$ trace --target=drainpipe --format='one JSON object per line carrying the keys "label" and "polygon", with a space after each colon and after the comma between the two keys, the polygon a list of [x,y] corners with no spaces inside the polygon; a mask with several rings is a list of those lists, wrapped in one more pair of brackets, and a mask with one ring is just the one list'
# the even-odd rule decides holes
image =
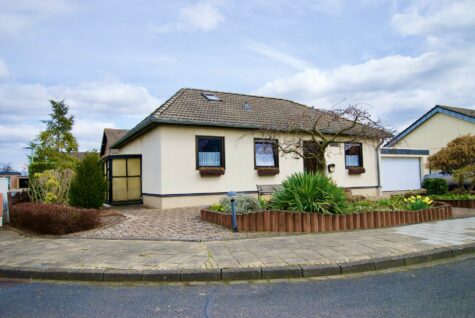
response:
{"label": "drainpipe", "polygon": [[381,195],[381,190],[380,192],[381,187],[381,183],[380,168],[380,154],[381,146],[382,146],[384,142],[384,138],[383,140],[382,138],[376,149],[377,163],[377,167],[378,187],[379,194]]}

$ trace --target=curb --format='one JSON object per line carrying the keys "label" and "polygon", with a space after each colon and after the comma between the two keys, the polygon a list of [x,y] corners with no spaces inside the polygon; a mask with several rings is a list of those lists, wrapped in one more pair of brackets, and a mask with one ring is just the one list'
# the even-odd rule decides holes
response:
{"label": "curb", "polygon": [[348,262],[338,264],[296,265],[269,267],[258,267],[211,269],[194,269],[144,270],[88,269],[73,269],[69,270],[58,268],[27,268],[0,266],[0,278],[33,279],[59,280],[66,281],[96,281],[119,282],[173,282],[251,280],[260,279],[303,278],[365,272],[413,265],[465,255],[475,254],[475,242],[451,247],[437,248],[432,250],[406,254],[394,257],[388,257]]}

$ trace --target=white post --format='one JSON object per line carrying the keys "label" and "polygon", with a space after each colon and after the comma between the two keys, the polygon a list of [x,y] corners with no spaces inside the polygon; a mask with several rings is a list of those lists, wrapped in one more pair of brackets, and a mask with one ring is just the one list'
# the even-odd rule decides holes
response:
{"label": "white post", "polygon": [[0,226],[4,225],[3,224],[3,221],[4,213],[6,213],[8,205],[7,204],[7,195],[9,183],[9,179],[7,178],[2,177],[1,179],[0,177],[0,192],[2,199],[1,197],[0,204]]}

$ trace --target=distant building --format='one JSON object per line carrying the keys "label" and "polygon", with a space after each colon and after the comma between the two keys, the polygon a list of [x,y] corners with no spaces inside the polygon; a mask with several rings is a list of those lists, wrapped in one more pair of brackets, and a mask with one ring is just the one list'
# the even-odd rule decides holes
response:
{"label": "distant building", "polygon": [[125,129],[121,129],[105,128],[104,131],[101,145],[100,156],[105,156],[113,154],[115,154],[119,151],[115,149],[111,149],[110,146],[116,142],[128,133],[129,130]]}
{"label": "distant building", "polygon": [[9,189],[7,190],[28,188],[28,180],[29,180],[27,176],[22,176],[20,172],[0,172],[0,178],[6,178],[8,179]]}

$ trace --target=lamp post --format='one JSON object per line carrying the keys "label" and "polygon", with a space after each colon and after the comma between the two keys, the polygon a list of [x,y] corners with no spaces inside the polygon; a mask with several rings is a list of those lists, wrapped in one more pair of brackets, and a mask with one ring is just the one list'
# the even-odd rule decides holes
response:
{"label": "lamp post", "polygon": [[234,232],[238,232],[238,228],[236,214],[236,204],[235,199],[236,201],[236,192],[234,191],[229,191],[227,194],[228,197],[230,197],[231,204],[232,220],[232,228]]}

